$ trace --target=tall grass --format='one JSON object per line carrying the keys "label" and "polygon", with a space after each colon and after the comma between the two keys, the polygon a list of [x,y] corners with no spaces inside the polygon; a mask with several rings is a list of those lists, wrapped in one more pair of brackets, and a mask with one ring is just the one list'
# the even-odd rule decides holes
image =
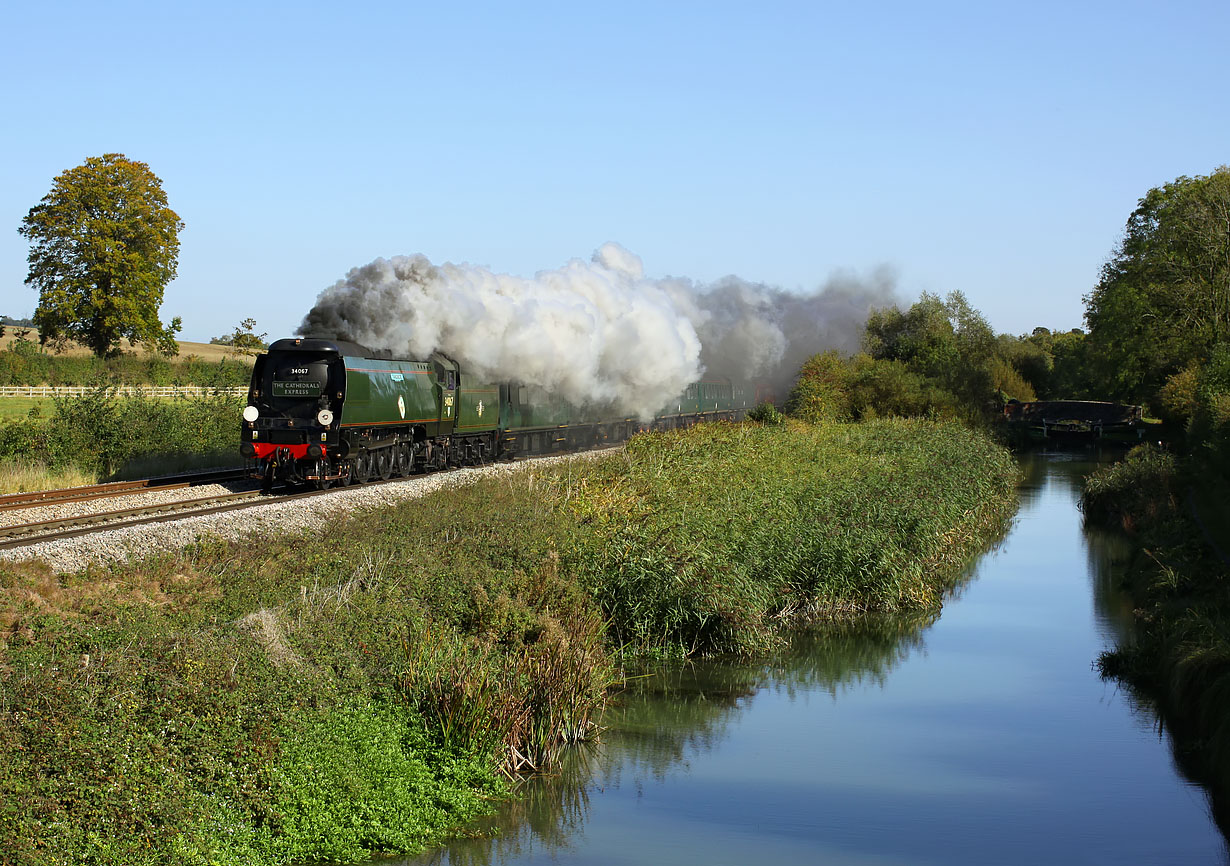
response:
{"label": "tall grass", "polygon": [[683,434],[659,434],[637,437],[622,456],[604,462],[581,479],[556,474],[542,484],[586,528],[575,556],[577,567],[609,618],[615,642],[636,651],[749,652],[773,645],[780,624],[801,619],[936,607],[959,566],[1001,527],[1015,503],[1016,467],[1008,454],[978,435],[955,425],[900,421],[818,428],[797,425],[784,435],[770,428],[713,425]]}
{"label": "tall grass", "polygon": [[596,730],[598,715],[611,675],[602,642],[602,622],[592,614],[585,619],[568,623],[511,652],[450,631],[429,632],[404,643],[407,664],[401,676],[401,688],[448,745],[468,752],[494,756],[505,775],[536,772],[555,766],[563,748],[589,738]]}
{"label": "tall grass", "polygon": [[97,475],[71,466],[58,469],[52,469],[42,462],[37,460],[29,462],[15,459],[0,460],[0,494],[6,494],[46,490],[67,487],[90,485],[97,482]]}

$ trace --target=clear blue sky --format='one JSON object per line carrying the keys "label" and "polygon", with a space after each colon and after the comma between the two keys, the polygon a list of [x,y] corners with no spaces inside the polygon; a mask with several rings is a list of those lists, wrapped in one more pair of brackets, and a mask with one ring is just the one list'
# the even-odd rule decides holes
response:
{"label": "clear blue sky", "polygon": [[184,222],[178,278],[167,289],[161,316],[183,316],[183,339],[207,341],[252,315],[271,337],[288,335],[321,290],[375,257],[420,252],[435,262],[467,262],[527,276],[616,241],[643,257],[647,274],[709,281],[730,274],[789,288],[815,288],[837,271],[865,274],[885,264],[896,270],[903,299],[961,289],[999,332],[1081,326],[1083,301],[1138,198],[1153,186],[1230,162],[1230,3],[964,3],[356,3],[48,3],[6,3],[0,42],[6,132],[0,142],[0,314],[29,315],[38,298],[25,284],[27,245],[15,229],[59,172],[109,151],[149,163]]}

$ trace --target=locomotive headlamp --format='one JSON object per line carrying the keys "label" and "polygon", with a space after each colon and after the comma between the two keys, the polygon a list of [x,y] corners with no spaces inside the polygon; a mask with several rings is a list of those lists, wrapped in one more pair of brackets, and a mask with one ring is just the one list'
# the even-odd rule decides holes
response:
{"label": "locomotive headlamp", "polygon": [[254,422],[259,416],[259,411],[254,405],[249,405],[243,410],[242,415],[243,419],[248,422]]}
{"label": "locomotive headlamp", "polygon": [[327,427],[332,423],[334,415],[329,409],[322,409],[317,416],[317,420],[320,425]]}

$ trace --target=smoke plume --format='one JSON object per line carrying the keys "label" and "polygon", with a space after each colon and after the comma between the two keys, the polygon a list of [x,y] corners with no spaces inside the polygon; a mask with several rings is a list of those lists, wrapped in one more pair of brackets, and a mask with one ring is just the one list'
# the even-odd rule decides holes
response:
{"label": "smoke plume", "polygon": [[512,380],[558,393],[576,405],[595,404],[649,418],[704,374],[771,381],[781,398],[804,358],[825,348],[855,349],[869,309],[894,303],[893,279],[883,271],[868,281],[838,277],[816,292],[802,294],[728,277],[708,287],[678,278],[646,279],[640,258],[617,244],[607,243],[587,262],[575,258],[557,269],[522,278],[467,265],[433,265],[422,255],[382,258],[355,269],[321,294],[296,332],[300,335],[353,341],[397,357],[424,358],[436,350],[456,359],[467,372],[486,382]]}

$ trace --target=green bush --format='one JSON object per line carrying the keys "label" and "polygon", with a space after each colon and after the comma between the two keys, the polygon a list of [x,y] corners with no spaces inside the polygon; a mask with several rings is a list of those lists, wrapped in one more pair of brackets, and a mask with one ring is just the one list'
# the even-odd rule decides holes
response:
{"label": "green bush", "polygon": [[755,407],[747,413],[747,418],[752,421],[769,426],[773,426],[780,425],[785,423],[785,417],[771,402],[764,402]]}
{"label": "green bush", "polygon": [[127,465],[138,460],[147,462],[190,455],[215,455],[233,462],[243,402],[241,398],[223,394],[201,397],[153,398],[143,393],[117,394],[113,389],[99,388],[81,395],[57,396],[54,401],[55,411],[48,419],[28,418],[0,425],[0,458],[40,462],[53,467],[73,466],[109,477],[123,472]]}
{"label": "green bush", "polygon": [[804,365],[786,402],[786,414],[812,424],[893,417],[923,417],[933,419],[977,418],[978,411],[973,407],[962,404],[955,395],[901,361],[873,358],[865,353],[846,359],[831,351],[811,357]]}
{"label": "green bush", "polygon": [[966,414],[955,396],[899,361],[875,359],[861,355],[853,359],[847,389],[851,417],[858,420],[886,417],[922,417],[934,419],[949,419],[962,417]]}
{"label": "green bush", "polygon": [[785,404],[785,412],[791,416],[812,424],[848,421],[850,416],[847,382],[849,375],[848,363],[835,350],[811,356],[803,365]]}
{"label": "green bush", "polygon": [[1148,443],[1131,449],[1123,460],[1102,468],[1086,479],[1081,501],[1081,507],[1087,519],[1106,525],[1119,527],[1131,532],[1146,529],[1172,518],[1179,508],[1178,465],[1175,456]]}

